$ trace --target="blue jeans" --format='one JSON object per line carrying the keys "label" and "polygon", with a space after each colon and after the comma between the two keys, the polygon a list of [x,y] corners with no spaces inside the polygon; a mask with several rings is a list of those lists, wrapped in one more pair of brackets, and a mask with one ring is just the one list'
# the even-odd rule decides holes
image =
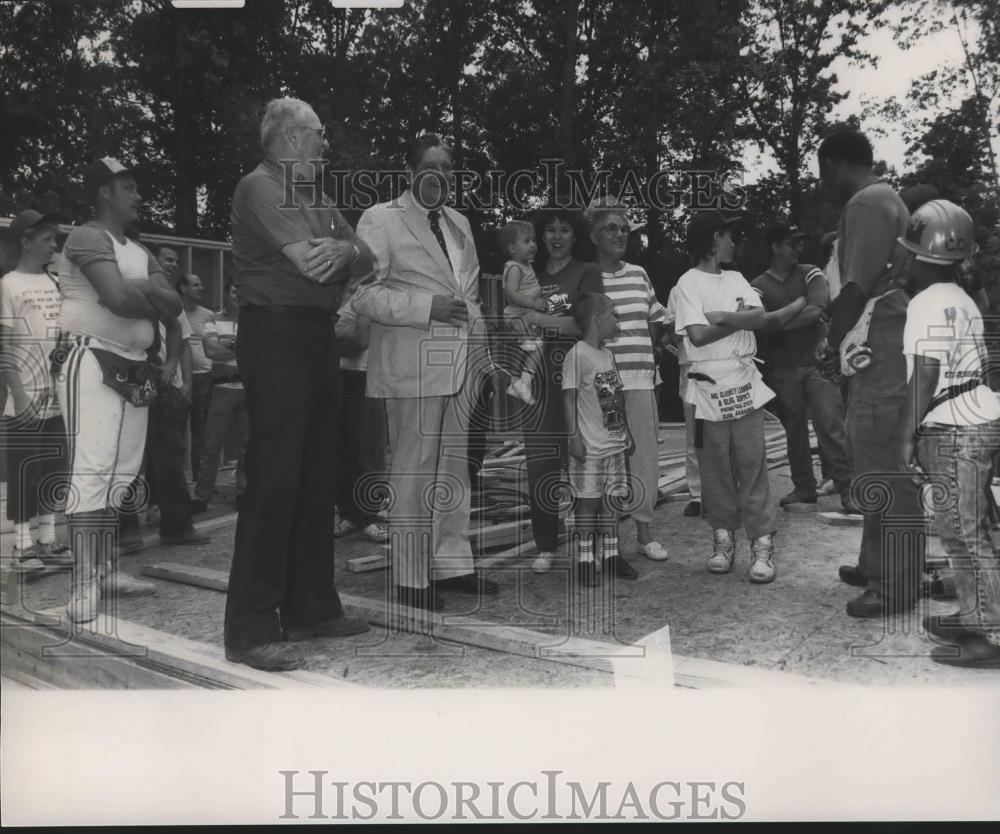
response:
{"label": "blue jeans", "polygon": [[980,631],[992,644],[1000,646],[1000,556],[992,541],[989,519],[989,493],[993,461],[1000,448],[1000,420],[969,427],[924,426],[919,430],[918,457],[932,484],[930,491],[932,508],[941,542],[954,572],[962,622],[971,630]]}
{"label": "blue jeans", "polygon": [[809,418],[811,418],[828,475],[842,492],[849,488],[853,473],[847,450],[844,408],[840,390],[835,384],[825,379],[814,366],[776,367],[770,370],[767,381],[777,395],[778,413],[786,432],[786,442],[793,485],[797,493],[806,496],[815,494],[817,483],[814,475],[809,437]]}

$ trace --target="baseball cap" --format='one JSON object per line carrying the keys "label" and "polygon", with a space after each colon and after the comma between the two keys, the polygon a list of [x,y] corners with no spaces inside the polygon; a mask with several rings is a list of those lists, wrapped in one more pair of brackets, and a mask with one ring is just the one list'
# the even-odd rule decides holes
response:
{"label": "baseball cap", "polygon": [[101,186],[117,176],[133,173],[135,167],[127,167],[115,158],[109,157],[104,157],[89,165],[85,170],[83,176],[84,190],[89,197],[93,197]]}
{"label": "baseball cap", "polygon": [[16,241],[20,241],[21,237],[32,228],[43,222],[49,222],[54,224],[58,224],[64,220],[62,216],[55,212],[44,214],[32,209],[27,209],[18,213],[14,218],[9,228],[12,235]]}
{"label": "baseball cap", "polygon": [[803,232],[795,225],[781,222],[775,222],[770,225],[767,230],[765,236],[766,242],[769,247],[774,244],[789,239],[798,239],[810,237],[809,233]]}
{"label": "baseball cap", "polygon": [[694,213],[689,223],[686,238],[687,250],[693,251],[712,237],[717,230],[734,226],[741,222],[741,217],[726,217],[720,210],[711,210]]}

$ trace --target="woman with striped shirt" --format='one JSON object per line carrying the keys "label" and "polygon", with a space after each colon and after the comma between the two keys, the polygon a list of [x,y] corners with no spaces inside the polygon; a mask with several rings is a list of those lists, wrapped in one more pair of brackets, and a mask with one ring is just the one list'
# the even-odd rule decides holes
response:
{"label": "woman with striped shirt", "polygon": [[624,389],[627,421],[634,440],[634,446],[627,458],[630,488],[630,497],[626,509],[636,523],[637,553],[655,561],[668,559],[666,548],[652,538],[650,526],[658,492],[658,414],[655,395],[656,375],[651,328],[658,327],[657,339],[665,332],[666,310],[657,299],[648,276],[643,267],[623,262],[630,229],[624,208],[609,199],[592,205],[584,214],[596,250],[595,263],[602,273],[604,292],[613,302],[619,323],[618,335],[606,344],[613,354]]}

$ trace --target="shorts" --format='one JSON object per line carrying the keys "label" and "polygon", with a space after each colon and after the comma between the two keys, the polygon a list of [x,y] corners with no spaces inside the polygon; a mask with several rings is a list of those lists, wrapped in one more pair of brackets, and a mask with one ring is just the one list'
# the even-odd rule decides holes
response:
{"label": "shorts", "polygon": [[65,512],[71,514],[118,508],[131,496],[129,488],[140,472],[144,453],[149,409],[145,407],[135,407],[103,382],[103,372],[95,356],[85,345],[77,343],[71,347],[56,381],[58,398],[61,406],[68,436],[70,472]]}
{"label": "shorts", "polygon": [[569,456],[569,480],[574,497],[584,499],[601,498],[605,496],[626,497],[628,489],[628,479],[624,452],[619,452],[603,457],[593,457],[589,455],[581,461],[573,456]]}

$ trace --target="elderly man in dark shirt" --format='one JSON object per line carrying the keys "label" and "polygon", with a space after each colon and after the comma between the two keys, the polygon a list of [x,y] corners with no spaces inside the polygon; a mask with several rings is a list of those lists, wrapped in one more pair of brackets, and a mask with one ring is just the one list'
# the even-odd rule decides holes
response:
{"label": "elderly man in dark shirt", "polygon": [[232,244],[241,322],[236,354],[250,419],[246,456],[247,488],[241,502],[225,617],[226,658],[264,669],[291,669],[303,664],[304,654],[296,642],[316,636],[341,637],[367,630],[365,619],[345,614],[334,584],[332,508],[334,504],[337,401],[339,381],[333,323],[348,273],[371,270],[371,254],[321,190],[322,154],[328,147],[323,126],[308,103],[287,97],[269,102],[260,129],[265,159],[236,185],[232,208]]}

